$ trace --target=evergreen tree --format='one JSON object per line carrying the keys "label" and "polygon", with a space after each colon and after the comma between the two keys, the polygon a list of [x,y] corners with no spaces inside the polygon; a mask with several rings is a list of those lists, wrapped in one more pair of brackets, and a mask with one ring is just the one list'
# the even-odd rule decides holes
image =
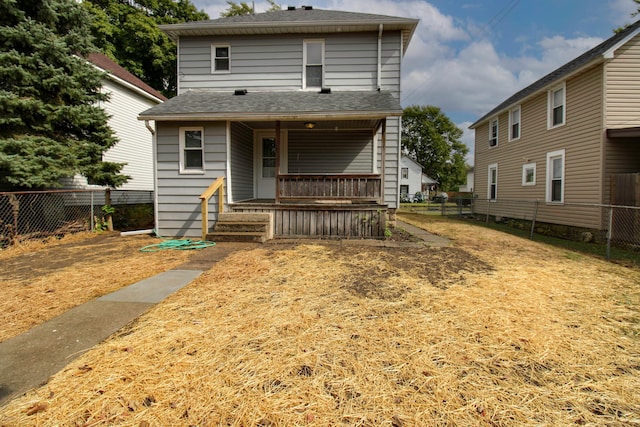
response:
{"label": "evergreen tree", "polygon": [[118,173],[124,165],[102,161],[102,154],[117,142],[112,131],[107,124],[108,115],[97,104],[107,98],[100,93],[102,73],[82,58],[94,49],[90,35],[90,16],[75,0],[32,0],[28,1],[0,0],[0,187],[14,189],[40,189],[58,186],[61,178],[80,174],[99,185],[119,186],[129,178]]}
{"label": "evergreen tree", "polygon": [[120,65],[168,97],[176,96],[177,88],[176,44],[159,29],[158,25],[178,23],[208,19],[208,15],[199,10],[188,0],[138,0],[132,1],[110,0],[84,0],[82,4],[93,16],[92,32],[96,46],[104,53]]}
{"label": "evergreen tree", "polygon": [[465,182],[466,176],[466,170],[465,157],[469,149],[460,141],[463,133],[437,106],[411,106],[404,109],[402,120],[402,148],[405,153],[422,165],[427,175],[439,182],[440,186],[443,190],[455,190],[461,184]]}

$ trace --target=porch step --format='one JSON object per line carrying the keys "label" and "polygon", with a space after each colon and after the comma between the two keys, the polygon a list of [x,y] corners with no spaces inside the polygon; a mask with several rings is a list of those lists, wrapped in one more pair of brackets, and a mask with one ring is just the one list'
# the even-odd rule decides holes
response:
{"label": "porch step", "polygon": [[254,242],[263,243],[268,240],[273,238],[273,215],[270,213],[221,213],[216,222],[213,232],[207,234],[207,240],[222,242]]}

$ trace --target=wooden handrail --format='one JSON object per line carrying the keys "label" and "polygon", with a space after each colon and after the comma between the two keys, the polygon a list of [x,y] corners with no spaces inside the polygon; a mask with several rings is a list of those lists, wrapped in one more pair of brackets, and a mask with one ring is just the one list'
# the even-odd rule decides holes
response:
{"label": "wooden handrail", "polygon": [[202,227],[202,240],[205,241],[208,230],[208,206],[209,200],[219,189],[218,200],[218,213],[222,213],[224,209],[224,177],[218,177],[199,197],[201,201]]}

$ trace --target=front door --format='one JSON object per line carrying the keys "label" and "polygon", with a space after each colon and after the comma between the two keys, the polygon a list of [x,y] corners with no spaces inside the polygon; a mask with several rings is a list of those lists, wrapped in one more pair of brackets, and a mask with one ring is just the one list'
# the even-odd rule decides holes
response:
{"label": "front door", "polygon": [[257,197],[260,199],[275,199],[275,193],[276,161],[275,135],[259,135],[257,143],[257,154],[258,158],[257,171]]}

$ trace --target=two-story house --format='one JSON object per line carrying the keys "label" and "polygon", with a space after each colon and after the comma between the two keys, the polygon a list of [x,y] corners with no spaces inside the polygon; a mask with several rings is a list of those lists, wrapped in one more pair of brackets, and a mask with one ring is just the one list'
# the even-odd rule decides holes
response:
{"label": "two-story house", "polygon": [[610,191],[619,174],[640,173],[640,25],[639,21],[508,98],[470,126],[475,132],[475,174],[476,212],[510,218],[531,219],[535,212],[537,221],[603,231],[607,225],[603,204],[618,203]]}
{"label": "two-story house", "polygon": [[416,192],[422,192],[423,188],[422,183],[423,179],[422,166],[410,157],[402,153],[400,163],[400,194],[402,199],[412,200],[412,199]]}
{"label": "two-story house", "polygon": [[155,121],[156,217],[158,233],[168,236],[204,236],[221,220],[222,214],[260,212],[269,214],[274,236],[380,237],[384,235],[386,213],[398,207],[401,107],[399,102],[402,58],[418,23],[415,19],[315,9],[305,6],[280,11],[160,26],[178,45],[178,95],[164,103],[141,113],[138,119]]}

